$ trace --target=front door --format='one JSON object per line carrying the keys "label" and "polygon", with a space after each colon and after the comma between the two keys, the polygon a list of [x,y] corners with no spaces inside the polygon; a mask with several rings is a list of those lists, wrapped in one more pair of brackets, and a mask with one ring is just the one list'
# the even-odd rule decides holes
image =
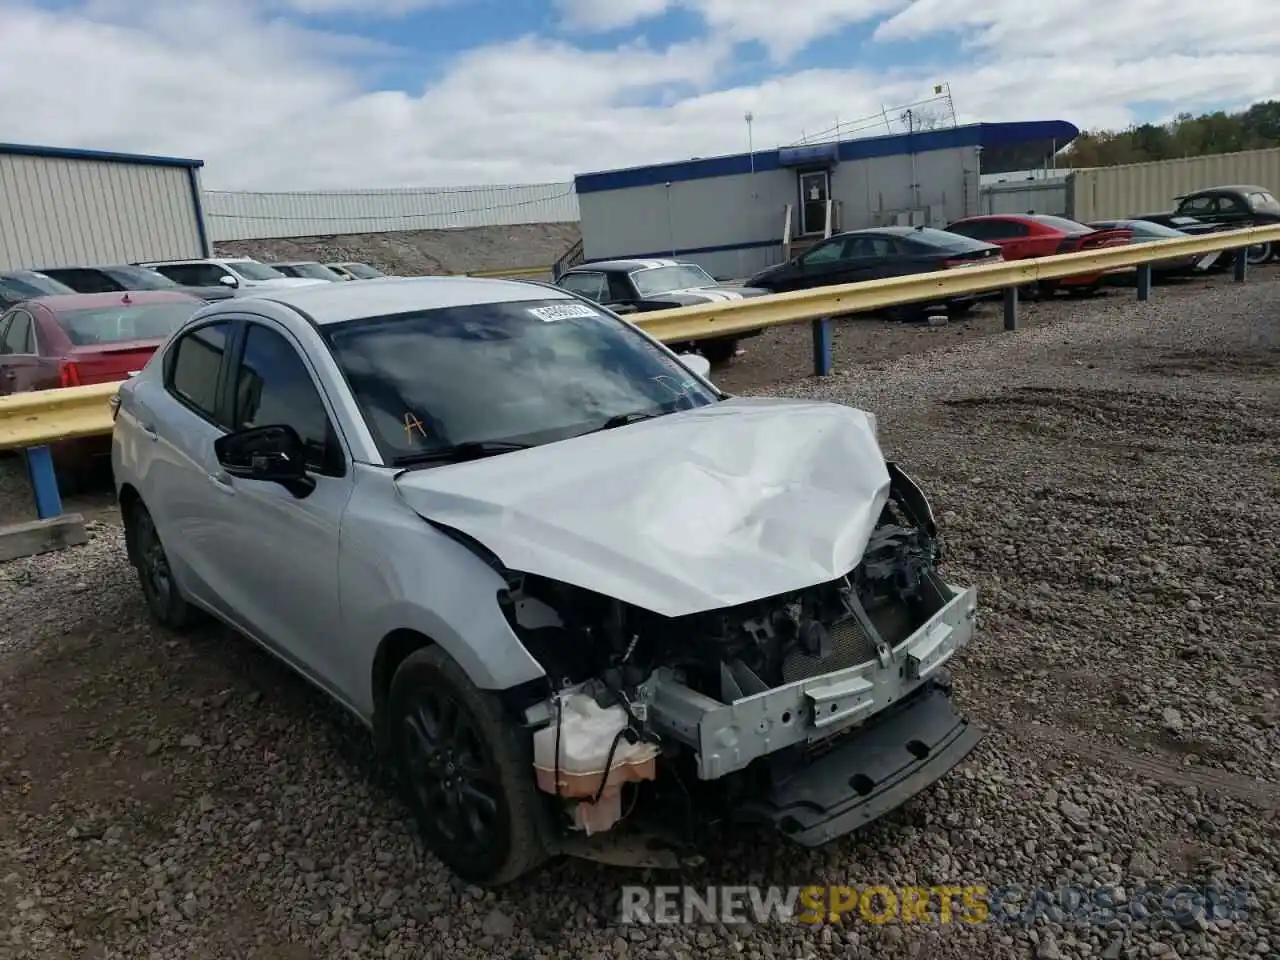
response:
{"label": "front door", "polygon": [[329,409],[296,342],[280,327],[256,319],[245,321],[244,337],[234,372],[227,382],[231,430],[285,424],[297,431],[307,451],[307,467],[316,487],[303,498],[275,483],[230,477],[218,467],[210,480],[212,502],[224,521],[217,524],[219,542],[213,547],[218,565],[227,571],[229,603],[249,631],[335,695],[352,686],[345,673],[350,653],[343,649],[337,573],[340,521],[354,485],[354,475]]}
{"label": "front door", "polygon": [[823,170],[798,174],[801,200],[801,235],[822,235],[825,231],[827,204],[830,190],[829,171]]}

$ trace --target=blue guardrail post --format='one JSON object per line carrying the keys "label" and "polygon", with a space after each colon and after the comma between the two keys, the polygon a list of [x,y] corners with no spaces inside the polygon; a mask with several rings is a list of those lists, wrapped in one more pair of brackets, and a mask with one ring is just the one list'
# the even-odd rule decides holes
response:
{"label": "blue guardrail post", "polygon": [[1140,301],[1147,301],[1151,298],[1152,284],[1152,270],[1150,264],[1140,264],[1137,269],[1137,299]]}
{"label": "blue guardrail post", "polygon": [[28,474],[33,489],[38,519],[47,519],[59,516],[62,512],[62,504],[50,449],[46,446],[31,447],[24,451]]}
{"label": "blue guardrail post", "polygon": [[812,320],[813,352],[814,372],[816,376],[829,376],[832,369],[832,333],[830,317]]}

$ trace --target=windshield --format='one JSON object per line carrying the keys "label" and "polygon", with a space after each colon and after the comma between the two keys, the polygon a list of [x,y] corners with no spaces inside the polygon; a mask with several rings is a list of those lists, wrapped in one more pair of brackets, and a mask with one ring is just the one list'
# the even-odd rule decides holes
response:
{"label": "windshield", "polygon": [[1252,192],[1249,197],[1251,207],[1256,211],[1280,211],[1280,202],[1268,191]]}
{"label": "windshield", "polygon": [[353,275],[362,279],[373,279],[383,277],[386,275],[371,266],[361,263],[344,263],[339,265]]}
{"label": "windshield", "polygon": [[629,274],[640,296],[650,296],[672,291],[713,286],[718,282],[700,267],[694,264],[679,264],[681,265],[647,268]]}
{"label": "windshield", "polygon": [[180,285],[156,271],[145,268],[129,266],[112,267],[104,272],[134,290],[172,290]]}
{"label": "windshield", "polygon": [[190,317],[202,304],[184,301],[174,302],[111,306],[65,310],[57,313],[56,320],[75,347],[118,342],[166,338]]}
{"label": "windshield", "polygon": [[230,270],[245,279],[257,281],[286,278],[284,274],[265,264],[248,261],[225,261],[224,265]]}
{"label": "windshield", "polygon": [[330,281],[341,281],[342,277],[331,269],[319,263],[298,263],[289,265],[295,276]]}
{"label": "windshield", "polygon": [[22,299],[51,295],[75,294],[75,290],[69,286],[37,272],[25,271],[24,272],[0,275],[0,289],[5,295]]}
{"label": "windshield", "polygon": [[612,316],[580,302],[558,299],[462,306],[353,321],[322,329],[383,455],[389,463],[407,462],[442,449],[468,443],[548,443],[600,428],[611,418],[637,413],[657,415],[709,404],[720,399],[676,360]]}

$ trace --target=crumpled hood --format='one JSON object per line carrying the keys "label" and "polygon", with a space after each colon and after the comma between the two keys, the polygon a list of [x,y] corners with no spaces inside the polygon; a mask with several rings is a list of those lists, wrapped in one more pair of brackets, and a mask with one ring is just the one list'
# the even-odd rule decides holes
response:
{"label": "crumpled hood", "polygon": [[705,407],[486,459],[404,472],[395,480],[400,495],[421,517],[464,533],[492,551],[506,567],[576,585],[666,616],[677,616],[735,605],[836,579],[856,567],[888,498],[890,478],[869,414],[846,406],[805,401],[733,398]]}

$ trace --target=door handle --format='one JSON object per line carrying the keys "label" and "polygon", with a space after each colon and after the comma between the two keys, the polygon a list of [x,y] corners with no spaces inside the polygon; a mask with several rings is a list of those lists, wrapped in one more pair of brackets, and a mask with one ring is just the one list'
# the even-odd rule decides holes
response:
{"label": "door handle", "polygon": [[17,372],[11,369],[7,369],[3,372],[6,379],[13,380],[17,379]]}
{"label": "door handle", "polygon": [[143,433],[149,440],[154,441],[158,440],[158,432],[153,424],[149,423],[144,423],[139,426]]}

